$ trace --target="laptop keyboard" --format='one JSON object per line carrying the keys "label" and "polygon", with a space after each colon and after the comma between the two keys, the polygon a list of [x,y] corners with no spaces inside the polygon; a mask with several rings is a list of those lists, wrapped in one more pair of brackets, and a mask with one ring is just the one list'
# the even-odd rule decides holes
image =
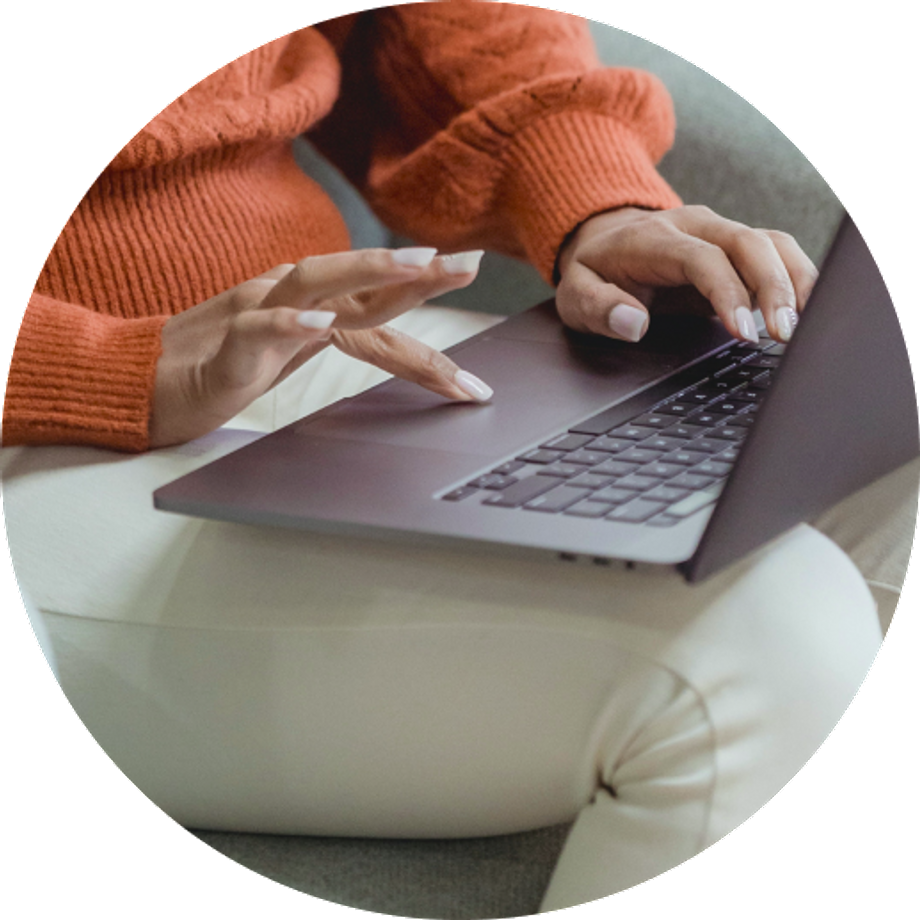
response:
{"label": "laptop keyboard", "polygon": [[688,516],[716,502],[779,363],[785,347],[763,337],[758,344],[736,343],[698,364],[620,404],[592,416],[439,497],[445,502],[480,502],[487,506],[659,527],[674,526]]}

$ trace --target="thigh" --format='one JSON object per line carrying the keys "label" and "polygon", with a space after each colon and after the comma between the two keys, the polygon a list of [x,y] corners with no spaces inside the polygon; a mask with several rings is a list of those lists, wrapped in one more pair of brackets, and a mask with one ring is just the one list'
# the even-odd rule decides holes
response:
{"label": "thigh", "polygon": [[236,445],[247,436],[226,430],[183,448],[130,458],[84,449],[41,449],[7,453],[4,474],[7,527],[16,574],[48,621],[65,691],[92,732],[133,781],[178,820],[194,826],[285,832],[398,836],[458,836],[509,832],[570,819],[591,799],[605,770],[628,759],[636,738],[654,737],[671,696],[688,693],[705,725],[704,760],[719,783],[703,791],[714,837],[761,805],[798,769],[839,717],[868,667],[879,641],[871,601],[856,570],[832,543],[806,527],[703,585],[690,588],[671,571],[605,569],[387,544],[196,520],[152,511],[149,494],[156,486]]}

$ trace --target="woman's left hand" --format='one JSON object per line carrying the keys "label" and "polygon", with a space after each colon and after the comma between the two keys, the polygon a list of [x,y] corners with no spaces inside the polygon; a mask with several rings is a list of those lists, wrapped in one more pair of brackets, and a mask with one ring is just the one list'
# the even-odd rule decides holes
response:
{"label": "woman's left hand", "polygon": [[171,317],[163,326],[149,424],[149,447],[156,448],[187,442],[219,427],[330,344],[349,355],[422,386],[450,400],[487,401],[492,390],[445,355],[383,324],[405,311],[474,281],[482,253],[478,251],[436,257],[433,249],[410,248],[394,252],[381,249],[344,252],[308,257],[293,265],[280,265]]}
{"label": "woman's left hand", "polygon": [[779,231],[754,229],[720,216],[703,206],[689,206],[657,212],[628,208],[602,213],[584,222],[563,248],[558,263],[560,279],[555,300],[562,320],[571,328],[635,342],[646,333],[649,322],[648,306],[655,288],[691,285],[708,300],[728,330],[740,340],[758,340],[752,310],[761,309],[769,335],[781,343],[789,340],[817,277],[817,269],[791,236]]}

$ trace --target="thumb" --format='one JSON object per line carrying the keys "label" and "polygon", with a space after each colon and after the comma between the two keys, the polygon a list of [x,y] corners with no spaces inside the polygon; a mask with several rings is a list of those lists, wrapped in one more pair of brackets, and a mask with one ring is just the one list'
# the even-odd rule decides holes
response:
{"label": "thumb", "polygon": [[576,331],[589,332],[629,342],[638,342],[646,333],[650,319],[647,309],[641,301],[617,286],[604,280],[601,276],[582,263],[573,260],[566,269],[558,286],[556,296],[557,309],[564,323]]}

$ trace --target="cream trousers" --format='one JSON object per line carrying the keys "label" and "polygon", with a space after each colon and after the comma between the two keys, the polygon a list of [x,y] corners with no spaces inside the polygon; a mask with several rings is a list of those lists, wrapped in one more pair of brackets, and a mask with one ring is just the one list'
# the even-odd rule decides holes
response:
{"label": "cream trousers", "polygon": [[[185,826],[242,831],[388,837],[457,837],[506,833],[575,820],[544,901],[544,910],[577,904],[630,887],[687,859],[744,821],[783,787],[828,735],[860,685],[881,642],[876,600],[893,609],[912,534],[917,470],[897,474],[828,517],[853,559],[813,527],[802,526],[703,585],[689,587],[671,570],[584,567],[325,536],[196,520],[152,510],[152,489],[256,436],[230,426],[188,446],[130,457],[80,447],[2,450],[5,513],[14,567],[24,590],[44,616],[67,697],[103,748],[151,800]],[[318,359],[235,422],[263,431],[373,382],[372,373],[331,352]],[[479,329],[488,318],[426,307],[398,324],[439,347]]]}

